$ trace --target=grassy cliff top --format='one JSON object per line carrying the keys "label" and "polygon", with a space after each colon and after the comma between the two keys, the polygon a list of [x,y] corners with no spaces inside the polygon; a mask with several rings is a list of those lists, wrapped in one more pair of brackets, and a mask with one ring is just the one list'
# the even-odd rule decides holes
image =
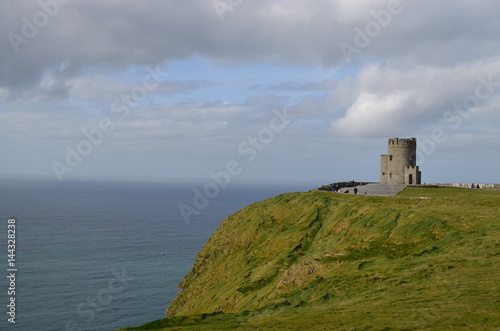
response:
{"label": "grassy cliff top", "polygon": [[167,310],[170,317],[129,330],[284,330],[498,330],[500,326],[499,272],[500,232],[500,191],[439,188],[413,188],[409,187],[395,197],[370,197],[314,191],[306,193],[288,193],[248,206],[226,219],[198,253],[192,269],[179,285],[179,293]]}

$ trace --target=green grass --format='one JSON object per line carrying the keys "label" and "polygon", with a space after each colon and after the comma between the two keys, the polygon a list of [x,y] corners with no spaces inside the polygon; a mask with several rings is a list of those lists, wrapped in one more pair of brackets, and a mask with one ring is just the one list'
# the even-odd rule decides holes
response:
{"label": "green grass", "polygon": [[225,220],[197,256],[192,269],[179,286],[180,292],[167,311],[172,318],[159,320],[137,328],[130,328],[126,330],[305,330],[500,330],[499,272],[500,238],[500,191],[441,188],[423,188],[411,187],[394,197],[354,196],[327,192],[289,193],[249,206]]}

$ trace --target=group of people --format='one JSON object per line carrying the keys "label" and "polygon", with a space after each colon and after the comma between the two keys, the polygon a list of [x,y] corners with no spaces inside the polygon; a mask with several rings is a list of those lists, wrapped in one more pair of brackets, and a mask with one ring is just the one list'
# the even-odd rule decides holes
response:
{"label": "group of people", "polygon": [[480,188],[479,184],[476,184],[476,186],[472,183],[470,187],[471,188],[475,188],[479,189]]}
{"label": "group of people", "polygon": [[[339,187],[339,184],[335,184],[334,188],[333,186],[332,189],[333,191],[339,193],[346,193],[348,194],[350,192],[349,189],[342,191],[342,188]],[[356,196],[358,193],[358,189],[359,188],[355,187],[355,183],[356,182],[353,181],[349,182],[350,187],[354,187],[353,192]],[[367,195],[366,191],[365,194],[366,195]],[[362,184],[361,182],[360,185]]]}

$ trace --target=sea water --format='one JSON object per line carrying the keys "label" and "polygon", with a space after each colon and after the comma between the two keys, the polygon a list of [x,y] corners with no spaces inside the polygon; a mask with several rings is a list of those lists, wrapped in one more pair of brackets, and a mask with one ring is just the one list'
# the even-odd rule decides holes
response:
{"label": "sea water", "polygon": [[[113,330],[119,327],[136,326],[164,317],[166,309],[177,293],[177,285],[192,266],[196,253],[208,239],[223,219],[247,205],[289,191],[303,191],[309,189],[303,185],[230,185],[221,189],[217,196],[210,199],[208,205],[186,222],[179,210],[180,202],[192,207],[195,186],[202,189],[204,185],[170,183],[74,181],[0,180],[0,266],[5,276],[0,283],[1,317],[0,330]],[[7,232],[9,219],[15,219],[15,294],[9,293]],[[15,300],[15,324],[9,322],[8,305],[13,296]]]}

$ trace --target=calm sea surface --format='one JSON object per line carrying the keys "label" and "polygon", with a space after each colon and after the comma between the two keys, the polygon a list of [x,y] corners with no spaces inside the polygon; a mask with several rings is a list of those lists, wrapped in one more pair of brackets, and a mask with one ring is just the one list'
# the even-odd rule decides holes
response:
{"label": "calm sea surface", "polygon": [[[247,205],[289,191],[303,191],[309,189],[303,185],[229,186],[221,190],[220,194],[188,224],[183,219],[178,207],[181,202],[192,205],[194,184],[140,183],[134,182],[36,181],[0,180],[0,265],[5,275],[0,283],[1,317],[0,330],[113,330],[119,327],[136,326],[164,317],[165,310],[176,295],[177,285],[192,266],[196,254],[223,219]],[[16,324],[7,322],[10,296],[7,292],[9,285],[7,259],[7,222],[9,218],[16,218],[16,287],[15,292]]]}

